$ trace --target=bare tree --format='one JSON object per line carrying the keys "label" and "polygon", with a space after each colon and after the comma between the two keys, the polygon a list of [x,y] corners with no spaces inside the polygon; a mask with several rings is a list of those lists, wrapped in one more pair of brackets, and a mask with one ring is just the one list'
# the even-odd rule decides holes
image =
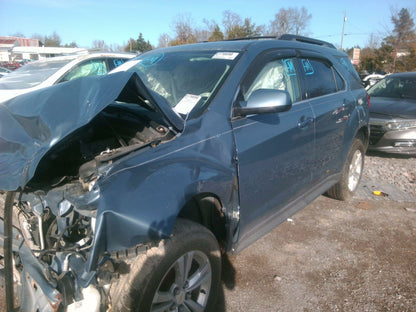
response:
{"label": "bare tree", "polygon": [[166,33],[164,33],[160,35],[158,41],[158,46],[159,48],[168,47],[170,43],[172,40],[170,36]]}
{"label": "bare tree", "polygon": [[222,22],[224,29],[224,33],[225,37],[229,38],[229,34],[234,30],[241,26],[243,23],[241,17],[237,14],[228,10],[227,10],[223,12],[223,18]]}
{"label": "bare tree", "polygon": [[176,17],[174,23],[172,27],[176,35],[175,39],[173,40],[171,44],[174,45],[178,45],[183,44],[192,43],[196,42],[196,39],[194,31],[195,28],[193,24],[194,24],[193,20],[190,14],[181,14]]}
{"label": "bare tree", "polygon": [[58,35],[55,30],[50,36],[45,36],[44,41],[43,40],[45,47],[60,47],[61,45],[61,39],[59,35]]}
{"label": "bare tree", "polygon": [[275,16],[275,19],[270,22],[269,34],[279,36],[284,34],[307,35],[306,30],[311,19],[312,15],[308,13],[307,9],[304,7],[299,8],[281,8]]}
{"label": "bare tree", "polygon": [[102,40],[94,40],[92,43],[91,48],[94,49],[102,51],[108,51],[109,49],[108,45]]}
{"label": "bare tree", "polygon": [[366,47],[372,49],[377,49],[380,45],[381,40],[379,36],[374,34],[375,33],[371,33],[367,42]]}

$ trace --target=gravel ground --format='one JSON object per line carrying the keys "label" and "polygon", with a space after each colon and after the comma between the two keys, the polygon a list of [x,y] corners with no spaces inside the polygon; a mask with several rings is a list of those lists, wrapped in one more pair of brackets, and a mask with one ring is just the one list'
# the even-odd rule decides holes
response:
{"label": "gravel ground", "polygon": [[376,153],[372,153],[365,156],[365,165],[363,179],[373,181],[383,182],[394,186],[415,198],[416,198],[416,157],[404,156],[398,155],[394,156],[388,154]]}

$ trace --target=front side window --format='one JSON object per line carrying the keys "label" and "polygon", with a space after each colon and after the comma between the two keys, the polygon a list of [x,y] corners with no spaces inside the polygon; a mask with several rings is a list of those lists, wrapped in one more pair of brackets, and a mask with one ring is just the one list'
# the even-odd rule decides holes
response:
{"label": "front side window", "polygon": [[297,76],[296,70],[292,59],[278,59],[266,63],[251,83],[247,87],[243,87],[242,90],[244,101],[247,101],[250,96],[255,90],[262,89],[271,89],[285,91],[289,93],[293,102],[296,102],[300,100],[300,95]]}
{"label": "front side window", "polygon": [[337,92],[337,87],[335,82],[334,75],[332,68],[327,64],[319,60],[311,59],[307,58],[303,58],[299,60],[300,62],[300,72],[302,73],[304,84],[304,89],[306,98],[312,98],[332,93]]}
{"label": "front side window", "polygon": [[75,67],[60,80],[60,82],[69,81],[77,78],[91,76],[97,76],[106,74],[108,71],[106,61],[103,59],[95,59],[91,60],[85,61],[79,64]]}

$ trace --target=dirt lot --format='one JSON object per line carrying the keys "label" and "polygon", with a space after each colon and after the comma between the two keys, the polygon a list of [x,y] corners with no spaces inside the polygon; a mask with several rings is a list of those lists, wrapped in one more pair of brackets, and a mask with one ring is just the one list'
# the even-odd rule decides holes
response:
{"label": "dirt lot", "polygon": [[223,268],[224,274],[223,292],[218,303],[218,311],[236,312],[242,311],[416,311],[416,202],[394,202],[388,199],[370,200],[354,199],[348,203],[336,201],[322,196],[302,211],[237,256],[231,256]]}

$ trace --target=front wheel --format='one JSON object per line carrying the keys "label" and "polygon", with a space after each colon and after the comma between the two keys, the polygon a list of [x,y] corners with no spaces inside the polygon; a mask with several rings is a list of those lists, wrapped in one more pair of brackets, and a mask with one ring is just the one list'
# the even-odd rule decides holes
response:
{"label": "front wheel", "polygon": [[119,280],[112,286],[110,291],[112,306],[115,311],[211,311],[217,296],[216,291],[220,288],[221,260],[220,250],[214,235],[209,230],[198,224],[187,220],[179,219],[170,238],[161,242],[158,247],[151,248],[146,255],[140,256],[131,261],[129,273],[121,276]]}
{"label": "front wheel", "polygon": [[364,162],[365,148],[361,139],[355,138],[347,156],[347,158],[342,171],[341,180],[327,191],[327,194],[331,197],[335,199],[341,200],[345,200],[349,199],[353,195],[357,188],[362,176],[364,166]]}

